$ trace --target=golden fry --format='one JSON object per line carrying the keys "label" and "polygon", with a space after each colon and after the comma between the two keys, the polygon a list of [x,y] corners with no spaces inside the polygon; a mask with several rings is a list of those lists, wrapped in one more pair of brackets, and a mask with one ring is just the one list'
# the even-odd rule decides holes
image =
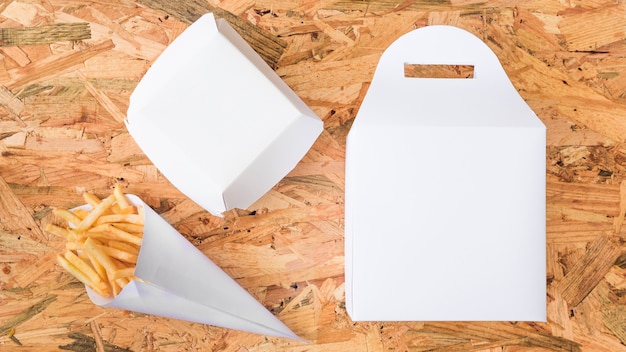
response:
{"label": "golden fry", "polygon": [[116,227],[111,224],[104,224],[96,226],[87,232],[88,236],[92,236],[98,238],[106,238],[112,240],[118,240],[131,243],[140,246],[141,244],[142,238],[131,234]]}
{"label": "golden fry", "polygon": [[117,269],[117,267],[110,256],[105,253],[100,246],[95,243],[92,238],[88,238],[85,242],[85,248],[89,253],[91,255],[103,266],[106,272],[109,278]]}
{"label": "golden fry", "polygon": [[65,246],[67,250],[74,251],[84,250],[84,245],[82,242],[76,241],[68,241]]}
{"label": "golden fry", "polygon": [[113,273],[112,278],[114,280],[121,278],[125,278],[132,277],[134,274],[135,267],[129,267],[128,268],[120,269]]}
{"label": "golden fry", "polygon": [[133,276],[135,273],[135,268],[123,268],[125,269],[120,269],[117,271],[113,273],[112,279],[115,280],[123,277],[127,278]]}
{"label": "golden fry", "polygon": [[[131,205],[127,207],[120,210],[119,214],[138,214],[138,210],[137,209],[134,205]],[[142,219],[139,221],[143,221],[143,218],[139,218]]]}
{"label": "golden fry", "polygon": [[114,223],[127,223],[139,225],[143,225],[143,217],[138,214],[112,214],[110,215],[106,215],[102,216],[97,220],[97,224]]}
{"label": "golden fry", "polygon": [[79,270],[64,257],[60,255],[57,255],[57,262],[67,271],[71,274],[78,280],[87,286],[91,288],[97,293],[102,296],[110,296],[110,290],[107,285],[94,285],[86,275]]}
{"label": "golden fry", "polygon": [[76,232],[76,230],[71,228],[69,228],[68,231],[69,233],[68,237],[68,241],[80,241],[80,239],[81,237],[79,232]]}
{"label": "golden fry", "polygon": [[99,198],[93,194],[88,192],[84,192],[83,195],[83,199],[84,199],[86,203],[90,205],[92,209],[96,208],[97,205],[101,202],[100,198]]}
{"label": "golden fry", "polygon": [[69,240],[70,233],[69,230],[50,223],[46,225],[45,230],[45,231],[58,236]]}
{"label": "golden fry", "polygon": [[144,209],[131,204],[118,185],[112,194],[102,200],[90,193],[84,193],[83,198],[91,206],[91,210],[79,208],[72,211],[61,209],[55,209],[53,213],[68,222],[68,227],[64,228],[53,224],[48,224],[45,229],[48,232],[66,239],[65,252],[57,257],[58,263],[78,280],[98,294],[107,297],[115,297],[132,280],[141,280],[133,275],[138,258],[144,230]]}
{"label": "golden fry", "polygon": [[126,277],[123,277],[113,280],[122,288],[128,284],[130,280]]}
{"label": "golden fry", "polygon": [[93,283],[98,283],[102,281],[99,276],[94,269],[75,254],[71,251],[67,250],[64,254],[65,259],[79,270],[86,275],[89,280]]}
{"label": "golden fry", "polygon": [[82,220],[80,217],[73,213],[68,210],[62,209],[53,209],[53,214],[54,214],[62,218],[69,223],[75,225],[81,222]]}
{"label": "golden fry", "polygon": [[143,207],[139,207],[138,209],[137,207],[137,213],[139,216],[141,220],[141,225],[144,225],[145,221],[145,209]]}
{"label": "golden fry", "polygon": [[107,243],[109,247],[117,249],[133,254],[138,255],[139,251],[139,247],[128,243],[119,241],[112,240]]}
{"label": "golden fry", "polygon": [[106,281],[107,280],[107,276],[105,268],[103,267],[101,263],[96,260],[94,256],[87,251],[84,251],[90,262],[100,277],[102,279]]}
{"label": "golden fry", "polygon": [[[78,208],[79,209],[74,209],[72,212],[82,220],[83,219],[89,214],[89,211],[88,211],[84,209]],[[77,221],[76,225],[78,223]]]}
{"label": "golden fry", "polygon": [[117,203],[122,211],[130,206],[130,204],[128,200],[121,190],[121,186],[118,184],[116,184],[113,194],[115,198]]}
{"label": "golden fry", "polygon": [[113,296],[117,296],[121,292],[122,288],[118,283],[116,280],[109,280],[110,284],[113,294]]}
{"label": "golden fry", "polygon": [[81,231],[85,231],[93,224],[97,221],[99,217],[103,215],[113,204],[116,199],[111,195],[103,200],[94,208],[92,210],[76,227],[76,230]]}
{"label": "golden fry", "polygon": [[141,236],[144,226],[139,224],[128,223],[124,222],[120,222],[116,223],[112,223],[113,226],[117,228],[138,236]]}
{"label": "golden fry", "polygon": [[131,263],[135,264],[137,260],[137,255],[135,254],[129,253],[127,252],[116,248],[104,246],[100,246],[100,249],[106,254],[111,257],[127,263]]}

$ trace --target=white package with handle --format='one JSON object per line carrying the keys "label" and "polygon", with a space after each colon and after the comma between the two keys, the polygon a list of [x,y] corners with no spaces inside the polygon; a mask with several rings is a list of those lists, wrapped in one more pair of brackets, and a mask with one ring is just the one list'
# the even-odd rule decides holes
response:
{"label": "white package with handle", "polygon": [[[352,319],[370,321],[546,321],[545,234],[545,127],[516,91],[495,55],[484,42],[467,31],[451,26],[429,26],[412,31],[399,38],[382,55],[370,87],[348,135],[346,157],[345,247],[346,267],[346,305]],[[404,64],[429,65],[470,65],[474,67],[474,78],[405,78]]]}

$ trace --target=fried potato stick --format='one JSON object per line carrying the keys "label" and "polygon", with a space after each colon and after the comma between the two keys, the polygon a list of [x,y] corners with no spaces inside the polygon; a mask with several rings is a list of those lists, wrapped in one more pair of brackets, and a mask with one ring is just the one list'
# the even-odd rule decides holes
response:
{"label": "fried potato stick", "polygon": [[75,251],[84,250],[84,243],[77,241],[68,241],[65,246],[66,248],[66,250]]}
{"label": "fried potato stick", "polygon": [[112,223],[113,226],[117,228],[136,235],[138,236],[142,236],[144,226],[140,224],[136,224],[123,222],[119,222],[117,223]]}
{"label": "fried potato stick", "polygon": [[107,243],[109,247],[117,249],[133,254],[137,255],[139,252],[139,247],[128,243],[119,241],[112,240]]}
{"label": "fried potato stick", "polygon": [[84,261],[71,251],[67,250],[64,254],[64,258],[84,274],[85,274],[92,284],[92,286],[96,286],[100,283],[104,283],[100,277],[94,269]]}
{"label": "fried potato stick", "polygon": [[69,240],[70,232],[68,229],[52,224],[48,223],[50,224],[46,224],[45,231],[58,236],[66,239]]}
{"label": "fried potato stick", "polygon": [[115,197],[112,195],[103,200],[94,208],[92,210],[76,227],[76,231],[85,231],[93,224],[112,206],[115,201]]}
{"label": "fried potato stick", "polygon": [[90,252],[86,251],[84,251],[87,257],[94,269],[98,274],[104,281],[107,281],[107,274],[105,269],[100,262],[98,262],[95,258]]}
{"label": "fried potato stick", "polygon": [[128,268],[120,269],[115,272],[112,277],[114,279],[125,278],[132,277],[134,274],[135,269],[134,267],[130,267]]}
{"label": "fried potato stick", "polygon": [[144,208],[132,205],[118,184],[111,195],[102,200],[90,193],[83,193],[83,199],[91,206],[91,210],[80,208],[71,211],[62,209],[53,210],[54,214],[63,219],[70,225],[66,228],[55,225],[51,223],[46,226],[46,231],[66,239],[65,252],[57,256],[58,263],[77,279],[100,295],[108,297],[116,297],[131,280],[141,280],[133,275],[137,262],[144,230]]}
{"label": "fried potato stick", "polygon": [[80,223],[83,219],[78,216],[74,213],[68,210],[64,209],[55,209],[57,208],[53,209],[53,214],[54,214],[62,218],[69,223],[73,224],[75,225]]}
{"label": "fried potato stick", "polygon": [[[74,209],[72,212],[81,219],[81,220],[85,218],[89,213],[87,210],[78,208],[80,209]],[[76,224],[79,222],[75,223]]]}
{"label": "fried potato stick", "polygon": [[121,189],[121,186],[118,184],[116,184],[113,194],[116,200],[116,202],[119,206],[122,211],[130,206],[130,204],[128,200],[124,194]]}
{"label": "fried potato stick", "polygon": [[104,252],[98,244],[92,239],[88,238],[85,242],[85,248],[94,258],[97,261],[103,266],[106,272],[108,278],[110,279],[111,275],[118,269],[116,265],[113,261],[111,257]]}
{"label": "fried potato stick", "polygon": [[67,271],[71,274],[78,280],[87,286],[91,288],[97,293],[102,296],[109,296],[111,293],[108,285],[104,286],[98,286],[100,285],[94,286],[93,284],[87,276],[72,264],[64,257],[60,255],[57,255],[57,262]]}
{"label": "fried potato stick", "polygon": [[139,225],[143,225],[144,221],[143,217],[138,214],[112,214],[110,215],[104,215],[97,219],[97,224],[114,223],[127,223]]}
{"label": "fried potato stick", "polygon": [[116,227],[111,224],[103,224],[95,227],[86,232],[88,237],[105,238],[111,240],[118,240],[131,243],[140,247],[142,238],[138,236],[133,235]]}
{"label": "fried potato stick", "polygon": [[100,205],[101,199],[99,198],[93,194],[88,192],[85,192],[81,195],[83,195],[83,199],[84,199],[86,203],[90,205],[92,209],[96,208],[99,203]]}
{"label": "fried potato stick", "polygon": [[115,248],[106,246],[100,246],[100,249],[105,253],[111,257],[127,263],[135,264],[137,261],[137,255]]}

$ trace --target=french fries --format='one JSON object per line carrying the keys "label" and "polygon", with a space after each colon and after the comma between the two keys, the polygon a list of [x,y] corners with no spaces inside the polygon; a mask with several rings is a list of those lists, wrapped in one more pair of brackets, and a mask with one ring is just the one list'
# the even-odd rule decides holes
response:
{"label": "french fries", "polygon": [[91,206],[91,210],[77,209],[72,211],[63,209],[54,209],[53,214],[67,222],[67,227],[48,224],[45,229],[49,233],[66,239],[65,252],[57,256],[57,263],[78,280],[98,294],[105,297],[116,297],[127,283],[135,279],[134,272],[143,235],[144,221],[144,213],[142,208],[131,204],[119,186],[115,186],[114,193],[102,200],[90,193],[83,193],[83,199]]}

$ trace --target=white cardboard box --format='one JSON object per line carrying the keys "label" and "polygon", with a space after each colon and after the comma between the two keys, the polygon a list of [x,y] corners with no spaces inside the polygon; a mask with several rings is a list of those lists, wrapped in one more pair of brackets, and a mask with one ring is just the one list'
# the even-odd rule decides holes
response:
{"label": "white cardboard box", "polygon": [[262,196],[295,167],[323,130],[323,123],[237,33],[224,19],[216,19],[208,13],[195,22],[170,44],[154,63],[142,79],[131,96],[126,122],[128,130],[139,146],[169,181],[195,202],[216,215],[232,208],[246,208]]}
{"label": "white cardboard box", "polygon": [[[346,279],[346,305],[351,318],[358,321],[546,321],[545,230],[545,127],[515,90],[494,53],[478,38],[466,31],[451,26],[431,26],[412,31],[395,41],[381,57],[371,85],[348,136],[346,162],[345,239]],[[403,75],[405,64],[458,64],[474,66],[474,79],[408,78]]]}

